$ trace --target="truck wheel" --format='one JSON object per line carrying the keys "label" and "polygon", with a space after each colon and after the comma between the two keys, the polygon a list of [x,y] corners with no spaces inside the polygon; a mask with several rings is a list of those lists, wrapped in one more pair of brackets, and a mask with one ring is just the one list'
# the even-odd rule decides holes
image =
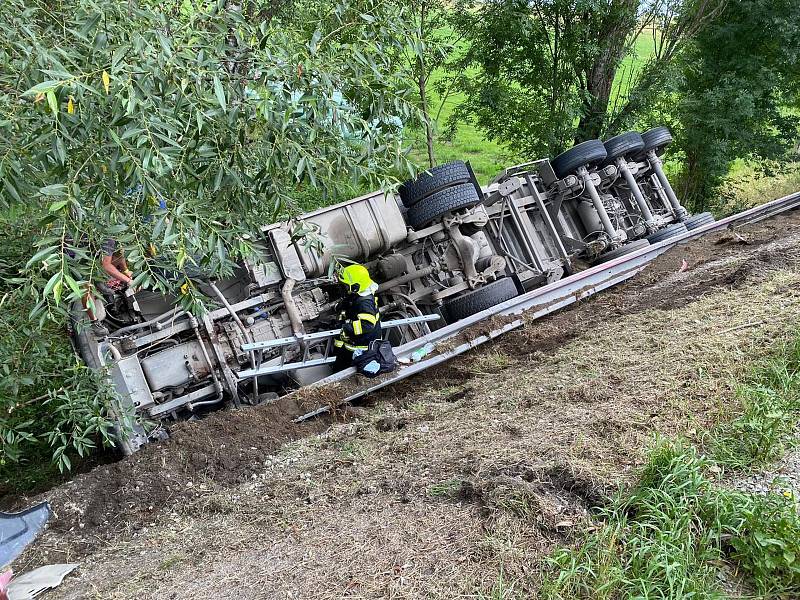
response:
{"label": "truck wheel", "polygon": [[654,233],[647,238],[647,240],[650,244],[654,244],[663,241],[672,237],[686,233],[688,231],[686,225],[683,223],[674,223]]}
{"label": "truck wheel", "polygon": [[636,154],[640,152],[644,149],[645,145],[641,135],[637,132],[630,131],[610,138],[603,143],[607,153],[606,163],[611,163],[615,159],[622,156]]}
{"label": "truck wheel", "polygon": [[561,179],[572,173],[579,167],[591,165],[602,162],[606,159],[607,155],[606,149],[601,141],[596,139],[583,142],[560,154],[550,161],[553,169],[557,177]]}
{"label": "truck wheel", "polygon": [[434,193],[418,202],[409,208],[406,217],[408,224],[415,229],[420,229],[437,219],[452,211],[474,206],[482,200],[471,182],[449,187]]}
{"label": "truck wheel", "polygon": [[416,179],[406,181],[398,187],[398,192],[403,204],[409,208],[421,200],[445,188],[469,182],[471,178],[470,172],[464,161],[454,161],[449,163],[436,166],[419,174]]}
{"label": "truck wheel", "polygon": [[699,214],[693,215],[685,219],[683,223],[688,230],[693,230],[716,221],[713,215],[709,212],[705,212]]}
{"label": "truck wheel", "polygon": [[650,242],[646,239],[639,239],[626,244],[614,250],[612,250],[600,256],[600,257],[595,264],[604,263],[644,248],[650,246]]}
{"label": "truck wheel", "polygon": [[445,302],[444,309],[451,323],[475,314],[519,295],[515,282],[510,277],[505,277]]}
{"label": "truck wheel", "polygon": [[98,370],[102,368],[97,352],[97,342],[90,334],[90,327],[86,316],[83,310],[80,302],[75,302],[72,307],[70,312],[70,316],[73,340],[75,349],[80,357],[89,368],[94,370]]}
{"label": "truck wheel", "polygon": [[661,155],[665,149],[673,140],[670,132],[668,128],[664,126],[660,126],[649,130],[641,134],[641,136],[644,142],[643,154],[650,150],[655,150],[657,155]]}

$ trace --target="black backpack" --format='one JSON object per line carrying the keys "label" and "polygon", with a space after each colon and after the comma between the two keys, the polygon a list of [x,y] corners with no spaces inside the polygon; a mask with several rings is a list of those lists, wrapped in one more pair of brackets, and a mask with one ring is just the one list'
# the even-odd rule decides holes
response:
{"label": "black backpack", "polygon": [[[358,373],[370,378],[374,378],[381,374],[394,371],[397,367],[397,359],[393,352],[392,345],[387,341],[378,339],[371,342],[363,353],[353,358],[353,363]],[[367,371],[364,369],[373,361],[377,362],[379,366],[378,370],[373,372]]]}

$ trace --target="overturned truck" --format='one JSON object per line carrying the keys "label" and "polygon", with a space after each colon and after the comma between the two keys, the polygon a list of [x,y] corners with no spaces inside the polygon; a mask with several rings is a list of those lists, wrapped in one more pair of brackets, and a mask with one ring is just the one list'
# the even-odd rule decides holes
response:
{"label": "overturned truck", "polygon": [[[242,263],[231,279],[205,282],[200,288],[219,306],[200,318],[177,309],[174,300],[146,290],[119,296],[106,309],[112,316],[109,337],[97,339],[90,328],[74,326],[73,337],[82,359],[92,368],[107,368],[120,398],[120,413],[139,415],[133,432],[120,437],[121,448],[128,454],[165,430],[158,425],[196,415],[225,404],[260,403],[330,376],[339,290],[329,275],[332,261],[343,259],[363,263],[380,285],[377,294],[386,336],[395,345],[402,344],[582,269],[617,257],[713,221],[711,214],[687,215],[665,176],[660,158],[671,139],[668,129],[661,127],[643,133],[629,132],[604,141],[587,140],[556,157],[508,168],[482,189],[468,164],[458,161],[438,166],[401,185],[396,194],[377,192],[298,217],[318,230],[323,243],[312,246],[292,237],[293,222],[263,226],[259,243],[266,259],[258,264]],[[82,318],[80,306],[75,307],[76,324]]]}

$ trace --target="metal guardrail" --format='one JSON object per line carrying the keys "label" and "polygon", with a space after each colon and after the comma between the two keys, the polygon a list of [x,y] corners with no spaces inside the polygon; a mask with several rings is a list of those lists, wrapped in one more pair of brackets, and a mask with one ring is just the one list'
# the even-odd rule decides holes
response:
{"label": "metal guardrail", "polygon": [[[410,359],[412,354],[429,345],[433,348],[426,358],[375,379],[365,380],[362,386],[349,392],[339,403],[344,404],[397,382],[450,359],[511,330],[521,327],[527,321],[532,321],[622,282],[642,271],[650,262],[673,247],[711,232],[743,224],[758,222],[800,206],[800,192],[798,192],[706,225],[601,264],[548,285],[533,290],[440,329],[395,349],[395,354],[401,359]],[[477,324],[496,316],[513,317],[525,313],[525,317],[512,319],[488,332],[477,327],[474,337],[457,345],[437,350],[437,345],[465,332]],[[354,376],[355,369],[351,368],[334,374],[310,385],[314,387],[339,383]],[[324,406],[296,418],[295,423],[329,412],[330,406]]]}

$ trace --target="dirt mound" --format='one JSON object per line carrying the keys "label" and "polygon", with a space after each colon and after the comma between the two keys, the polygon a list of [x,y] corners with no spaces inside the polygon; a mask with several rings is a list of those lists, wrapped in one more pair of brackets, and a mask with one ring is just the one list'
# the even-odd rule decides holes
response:
{"label": "dirt mound", "polygon": [[[43,495],[53,506],[56,516],[49,527],[55,532],[80,531],[82,535],[75,549],[82,552],[92,549],[103,538],[109,539],[122,531],[139,529],[161,510],[186,501],[196,496],[195,482],[203,481],[226,485],[234,485],[245,481],[263,466],[264,460],[286,442],[320,432],[330,425],[330,421],[322,418],[297,425],[291,419],[315,404],[307,403],[301,397],[282,398],[273,404],[240,410],[224,410],[210,415],[201,421],[179,423],[172,429],[170,439],[162,443],[148,445],[138,452],[115,463],[98,467]],[[29,503],[31,499],[21,498],[15,503],[21,506]]]}
{"label": "dirt mound", "polygon": [[508,513],[534,524],[544,533],[561,534],[578,523],[589,520],[589,510],[604,505],[615,489],[593,477],[591,473],[580,473],[567,464],[517,464],[493,468],[494,473],[483,473],[464,480],[457,492],[458,499],[476,503],[480,508],[485,518],[494,519],[500,513]]}

